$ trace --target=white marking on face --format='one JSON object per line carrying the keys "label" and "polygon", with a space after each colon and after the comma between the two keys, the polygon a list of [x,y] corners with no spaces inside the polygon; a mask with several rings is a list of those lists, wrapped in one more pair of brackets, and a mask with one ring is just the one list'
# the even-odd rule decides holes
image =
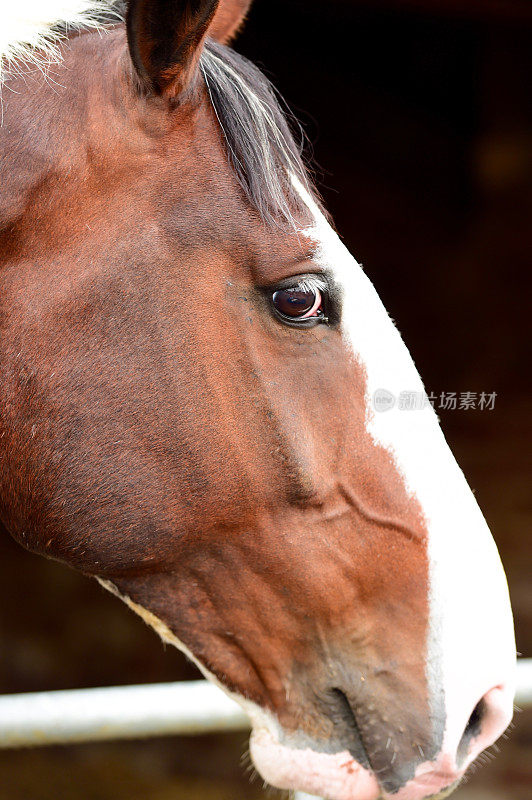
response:
{"label": "white marking on face", "polygon": [[444,699],[446,719],[443,750],[454,756],[470,715],[479,700],[493,687],[504,687],[498,702],[504,708],[499,735],[512,717],[516,658],[512,616],[505,576],[494,541],[475,499],[443,436],[434,410],[429,404],[421,410],[405,411],[395,406],[384,413],[374,413],[370,400],[378,389],[386,389],[398,398],[401,391],[424,392],[424,387],[406,346],[367,276],[342,243],[314,202],[300,189],[314,215],[315,225],[305,233],[320,244],[316,261],[332,273],[343,290],[342,324],[345,337],[367,374],[367,428],[376,443],[390,452],[409,492],[416,497],[421,506],[429,531],[430,629],[427,659],[427,671],[435,715]]}

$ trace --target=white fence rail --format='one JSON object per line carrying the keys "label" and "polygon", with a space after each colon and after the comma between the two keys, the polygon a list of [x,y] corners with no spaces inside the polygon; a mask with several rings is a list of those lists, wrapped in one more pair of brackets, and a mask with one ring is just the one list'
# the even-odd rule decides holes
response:
{"label": "white fence rail", "polygon": [[[0,748],[9,748],[54,744],[182,734],[197,734],[249,728],[249,721],[239,706],[213,685],[205,681],[199,681],[21,694],[0,696]],[[532,705],[532,658],[518,662],[516,705],[522,708]]]}
{"label": "white fence rail", "polygon": [[182,734],[187,735],[249,728],[249,720],[240,707],[215,686],[206,681],[196,681],[20,694],[0,696],[0,748],[28,746]]}

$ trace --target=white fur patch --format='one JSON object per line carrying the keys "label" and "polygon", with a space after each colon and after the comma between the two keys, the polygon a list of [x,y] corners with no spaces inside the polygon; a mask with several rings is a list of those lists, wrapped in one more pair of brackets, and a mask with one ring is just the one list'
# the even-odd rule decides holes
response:
{"label": "white fur patch", "polygon": [[9,71],[19,72],[26,65],[34,65],[45,71],[50,64],[61,60],[60,43],[65,36],[56,30],[58,25],[68,30],[98,29],[103,27],[97,16],[103,12],[110,13],[119,21],[119,14],[113,10],[112,0],[3,0],[0,12],[0,86]]}
{"label": "white fur patch", "polygon": [[[408,490],[420,503],[429,531],[430,628],[427,657],[427,674],[434,702],[434,714],[441,717],[441,699],[446,707],[444,750],[454,756],[470,715],[480,699],[493,688],[502,686],[503,692],[498,701],[508,725],[512,714],[516,658],[512,616],[505,576],[494,541],[475,499],[443,436],[436,414],[430,404],[419,410],[403,410],[396,405],[383,413],[373,411],[372,400],[377,390],[386,390],[397,398],[401,392],[423,392],[423,385],[407,348],[366,274],[351,255],[310,197],[306,194],[306,201],[315,218],[315,226],[306,232],[313,242],[319,241],[317,261],[332,272],[343,291],[342,324],[346,341],[365,368],[367,376],[366,425],[375,442],[390,452]],[[505,726],[501,716],[499,736]]]}

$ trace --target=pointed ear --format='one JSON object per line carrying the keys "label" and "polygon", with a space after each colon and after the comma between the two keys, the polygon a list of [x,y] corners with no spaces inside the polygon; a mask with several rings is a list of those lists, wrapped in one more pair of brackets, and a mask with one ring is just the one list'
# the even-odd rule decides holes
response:
{"label": "pointed ear", "polygon": [[209,30],[209,36],[214,39],[224,44],[226,44],[234,38],[244,23],[249,9],[253,0],[220,0],[217,10]]}
{"label": "pointed ear", "polygon": [[127,34],[130,53],[133,63],[144,88],[158,95],[173,98],[182,95],[191,84],[196,73],[203,42],[219,4],[219,0],[129,0],[126,20]]}

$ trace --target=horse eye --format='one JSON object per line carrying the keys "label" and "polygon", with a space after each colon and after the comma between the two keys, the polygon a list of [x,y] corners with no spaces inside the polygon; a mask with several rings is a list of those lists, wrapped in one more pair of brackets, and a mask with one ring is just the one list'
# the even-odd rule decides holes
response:
{"label": "horse eye", "polygon": [[305,288],[306,289],[296,286],[275,291],[272,296],[272,302],[274,307],[278,312],[281,315],[292,320],[301,320],[323,316],[323,310],[322,308],[323,300],[321,292],[317,289]]}

